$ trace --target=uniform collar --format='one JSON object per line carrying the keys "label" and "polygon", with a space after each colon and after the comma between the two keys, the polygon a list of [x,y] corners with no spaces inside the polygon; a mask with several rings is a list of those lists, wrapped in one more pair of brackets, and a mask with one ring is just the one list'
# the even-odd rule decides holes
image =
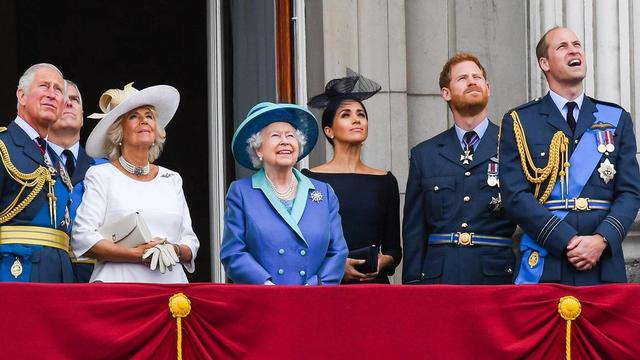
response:
{"label": "uniform collar", "polygon": [[552,90],[549,90],[549,94],[553,102],[560,112],[566,117],[566,111],[565,107],[568,102],[572,101],[576,103],[578,111],[582,108],[584,97],[584,92],[579,95],[579,96],[572,100],[571,99],[567,99],[556,93]]}
{"label": "uniform collar", "polygon": [[19,116],[16,116],[16,118],[14,121],[29,137],[31,140],[35,140],[36,138],[40,136],[35,129]]}

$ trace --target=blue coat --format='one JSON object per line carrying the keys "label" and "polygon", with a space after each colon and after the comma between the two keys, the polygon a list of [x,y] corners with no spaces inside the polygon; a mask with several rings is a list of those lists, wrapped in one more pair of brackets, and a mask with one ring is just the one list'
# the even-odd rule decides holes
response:
{"label": "blue coat", "polygon": [[411,150],[410,168],[406,192],[403,223],[403,283],[496,284],[510,283],[514,272],[515,258],[511,248],[485,245],[461,246],[454,244],[442,244],[428,245],[429,234],[466,232],[499,237],[510,237],[516,226],[509,221],[502,210],[491,204],[492,199],[498,199],[498,186],[488,186],[488,166],[497,151],[498,127],[491,122],[473,154],[473,161],[465,165],[460,160],[462,149],[454,127],[418,145]]}
{"label": "blue coat", "polygon": [[[511,115],[507,113],[503,120],[500,147],[500,178],[504,204],[509,215],[519,226],[549,253],[544,260],[544,270],[540,282],[557,282],[573,285],[586,285],[607,282],[626,282],[626,278],[622,242],[635,218],[640,206],[640,177],[636,155],[636,142],[629,112],[623,111],[614,135],[615,151],[607,156],[617,171],[613,181],[606,183],[600,177],[596,165],[580,196],[586,198],[612,201],[610,210],[572,211],[561,221],[534,198],[532,185],[525,178],[516,146]],[[574,135],[548,93],[546,96],[516,108],[524,131],[530,152],[537,167],[544,167],[548,161],[549,144],[554,133],[561,130],[570,138],[569,151],[571,155],[582,136],[592,136],[585,131],[594,123],[597,100],[585,96],[579,115]],[[608,242],[598,264],[588,271],[578,271],[567,261],[566,246],[574,235],[592,235],[597,233],[604,236]],[[604,154],[599,163],[604,161]]]}
{"label": "blue coat", "polygon": [[255,284],[262,284],[269,280],[276,284],[304,285],[329,284],[339,284],[343,276],[348,249],[343,235],[337,198],[329,185],[306,177],[294,168],[294,173],[298,180],[298,189],[291,215],[273,193],[263,170],[250,177],[233,182],[227,194],[224,231],[221,249],[221,259],[228,277],[236,283]]}
{"label": "blue coat", "polygon": [[[2,271],[0,278],[7,281],[56,282],[74,282],[74,277],[68,253],[60,249],[45,246],[33,245],[2,244],[0,248],[0,255],[2,255]],[[12,163],[23,173],[30,173],[34,171],[40,166],[46,166],[43,156],[35,143],[15,122],[11,122],[6,131],[0,133],[0,139],[6,146]],[[49,217],[47,187],[46,183],[44,187],[29,205],[10,220],[2,225],[20,225],[37,226],[52,228]],[[22,186],[18,183],[8,174],[4,165],[0,165],[0,209],[5,210],[21,191]],[[61,224],[69,198],[69,192],[58,175],[56,182],[55,191],[57,199],[57,215],[56,224]],[[25,270],[18,279],[14,279],[10,274],[6,274],[16,256],[20,258]],[[58,158],[53,151],[49,151],[50,158],[54,161]],[[69,232],[66,226],[58,225],[58,230]],[[27,188],[24,192],[29,193],[31,188]],[[20,201],[26,196],[23,192]]]}

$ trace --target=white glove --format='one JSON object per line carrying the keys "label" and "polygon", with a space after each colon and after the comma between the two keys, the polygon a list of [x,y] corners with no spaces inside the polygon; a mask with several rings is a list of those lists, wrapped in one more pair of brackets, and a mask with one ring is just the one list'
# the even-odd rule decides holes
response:
{"label": "white glove", "polygon": [[144,253],[142,258],[145,259],[151,257],[150,264],[150,270],[154,271],[157,267],[160,272],[164,274],[168,268],[172,272],[172,267],[178,263],[179,259],[172,244],[166,243],[156,245],[152,248],[149,249]]}

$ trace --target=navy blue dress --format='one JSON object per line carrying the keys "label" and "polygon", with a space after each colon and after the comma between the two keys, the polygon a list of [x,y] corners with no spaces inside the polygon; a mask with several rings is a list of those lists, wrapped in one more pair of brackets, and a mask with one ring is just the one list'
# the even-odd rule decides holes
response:
{"label": "navy blue dress", "polygon": [[[381,273],[371,283],[389,283],[388,276],[393,274],[402,257],[400,238],[399,203],[399,193],[397,180],[391,171],[384,175],[378,175],[347,173],[319,173],[305,169],[301,172],[307,176],[330,184],[339,199],[343,231],[349,250],[352,250],[374,245],[380,248],[382,254],[389,255],[395,259],[393,267]],[[357,281],[353,283],[363,283]]]}

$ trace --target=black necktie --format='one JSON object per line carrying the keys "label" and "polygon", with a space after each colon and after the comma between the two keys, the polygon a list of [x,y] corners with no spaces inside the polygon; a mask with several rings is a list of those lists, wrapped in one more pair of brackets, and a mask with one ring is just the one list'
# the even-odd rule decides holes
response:
{"label": "black necktie", "polygon": [[576,121],[573,114],[574,112],[575,107],[577,106],[576,102],[570,101],[572,102],[567,102],[567,123],[573,133],[575,130],[576,125]]}
{"label": "black necktie", "polygon": [[62,153],[66,156],[65,167],[70,178],[71,176],[72,178],[75,168],[74,156],[73,154],[69,149],[65,149]]}
{"label": "black necktie", "polygon": [[479,138],[476,133],[475,131],[470,131],[465,133],[463,137],[463,141],[465,145],[465,150],[469,151],[469,155],[474,153],[474,145],[478,142]]}

